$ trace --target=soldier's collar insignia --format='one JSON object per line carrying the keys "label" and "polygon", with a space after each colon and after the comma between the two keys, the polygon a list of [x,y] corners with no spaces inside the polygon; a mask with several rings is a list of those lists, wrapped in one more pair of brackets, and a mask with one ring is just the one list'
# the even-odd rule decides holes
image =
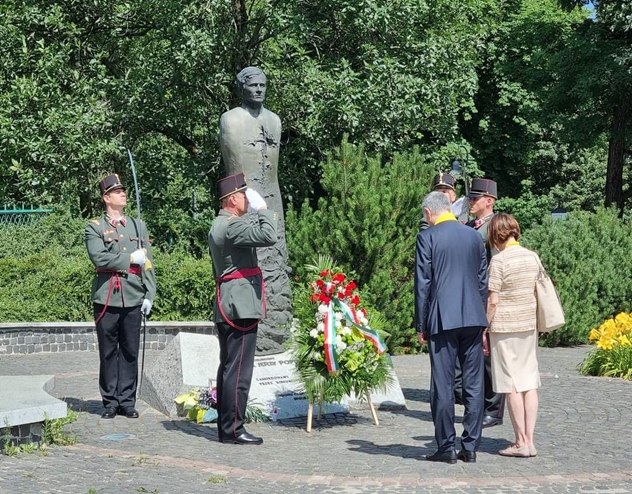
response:
{"label": "soldier's collar insignia", "polygon": [[107,218],[109,222],[112,226],[116,228],[119,224],[125,227],[127,222],[126,218],[124,216],[119,219],[115,219],[108,216],[107,217]]}

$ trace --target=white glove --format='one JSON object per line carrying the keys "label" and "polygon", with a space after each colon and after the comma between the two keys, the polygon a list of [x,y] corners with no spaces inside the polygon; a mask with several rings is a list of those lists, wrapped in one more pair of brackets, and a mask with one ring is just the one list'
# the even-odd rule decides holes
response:
{"label": "white glove", "polygon": [[130,255],[131,259],[131,264],[144,265],[146,259],[146,255],[144,250],[142,249],[138,249],[135,251]]}
{"label": "white glove", "polygon": [[245,193],[248,200],[249,206],[249,211],[254,212],[261,210],[259,209],[267,208],[265,201],[258,192],[251,188],[247,188]]}
{"label": "white glove", "polygon": [[144,299],[141,308],[141,312],[146,316],[148,316],[151,310],[152,306],[152,301],[147,299]]}

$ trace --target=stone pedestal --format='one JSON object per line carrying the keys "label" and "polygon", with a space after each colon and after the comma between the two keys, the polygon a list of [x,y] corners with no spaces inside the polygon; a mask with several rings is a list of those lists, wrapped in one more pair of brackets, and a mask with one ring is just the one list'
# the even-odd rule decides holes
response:
{"label": "stone pedestal", "polygon": [[145,370],[139,392],[139,397],[152,407],[164,414],[173,417],[177,416],[177,409],[174,400],[178,395],[189,392],[192,388],[209,386],[210,380],[214,381],[219,363],[219,342],[216,335],[209,335],[185,333],[179,333],[161,352],[151,367]]}
{"label": "stone pedestal", "polygon": [[[210,381],[215,381],[219,359],[219,344],[216,335],[200,335],[180,333],[169,344],[143,378],[141,398],[154,408],[169,416],[177,416],[176,406],[173,400],[180,394],[189,392],[194,387],[208,387]],[[300,391],[295,368],[289,352],[279,354],[255,357],[253,377],[248,404],[260,407],[269,416],[276,415],[277,419],[293,418],[307,415],[308,405],[306,394]],[[377,409],[390,409],[405,408],[405,400],[397,376],[393,373],[394,382],[387,393],[373,393],[370,398]],[[345,412],[352,408],[368,408],[367,404],[350,396],[339,404],[324,403],[323,413]]]}

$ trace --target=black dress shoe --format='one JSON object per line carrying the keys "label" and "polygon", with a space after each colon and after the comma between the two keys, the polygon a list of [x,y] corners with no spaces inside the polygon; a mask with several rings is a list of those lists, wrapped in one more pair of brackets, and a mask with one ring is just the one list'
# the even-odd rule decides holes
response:
{"label": "black dress shoe", "polygon": [[458,452],[457,457],[458,459],[468,463],[476,463],[476,452],[467,451],[463,449],[462,449]]}
{"label": "black dress shoe", "polygon": [[431,455],[426,455],[426,460],[429,461],[439,462],[443,462],[451,464],[457,464],[457,456],[455,450],[448,450],[450,451],[440,452],[438,451]]}
{"label": "black dress shoe", "polygon": [[106,407],[104,411],[102,412],[101,417],[101,418],[108,419],[113,419],[116,415],[118,410],[114,407]]}
{"label": "black dress shoe", "polygon": [[484,416],[482,424],[482,427],[485,428],[492,427],[498,425],[502,425],[503,423],[503,419],[499,417],[488,416]]}
{"label": "black dress shoe", "polygon": [[255,445],[259,445],[263,443],[263,438],[255,436],[247,432],[245,432],[234,438],[223,438],[222,442],[226,444],[234,444]]}
{"label": "black dress shoe", "polygon": [[128,407],[120,407],[119,410],[119,414],[122,415],[126,416],[128,418],[136,418],[140,417],[138,412],[135,408],[131,406],[126,406]]}

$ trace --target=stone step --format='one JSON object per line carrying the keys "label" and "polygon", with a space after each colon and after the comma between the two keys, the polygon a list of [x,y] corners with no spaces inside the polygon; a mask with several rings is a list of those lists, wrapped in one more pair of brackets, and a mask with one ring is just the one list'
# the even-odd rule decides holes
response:
{"label": "stone step", "polygon": [[15,426],[42,422],[47,419],[57,419],[67,416],[67,404],[49,394],[55,389],[55,375],[34,375],[32,376],[0,376],[0,429]]}

